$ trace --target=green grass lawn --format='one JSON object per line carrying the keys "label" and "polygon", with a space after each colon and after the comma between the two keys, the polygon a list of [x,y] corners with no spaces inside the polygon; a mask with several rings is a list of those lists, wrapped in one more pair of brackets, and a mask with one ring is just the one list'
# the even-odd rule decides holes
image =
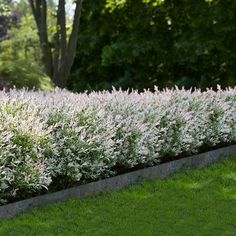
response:
{"label": "green grass lawn", "polygon": [[209,235],[218,236],[229,235],[236,236],[236,159],[234,159],[220,164],[216,164],[208,168],[201,170],[191,170],[176,174],[165,180],[147,181],[117,193],[106,194],[90,198],[82,201],[72,200],[66,203],[51,205],[20,216],[12,220],[8,220],[0,221],[0,235],[31,235],[83,235],[119,236],[134,235],[188,235],[186,236],[194,235],[205,236]]}

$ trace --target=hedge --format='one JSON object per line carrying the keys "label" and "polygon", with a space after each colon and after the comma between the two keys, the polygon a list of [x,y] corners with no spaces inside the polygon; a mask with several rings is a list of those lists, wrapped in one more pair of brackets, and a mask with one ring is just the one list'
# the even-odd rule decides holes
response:
{"label": "hedge", "polygon": [[49,191],[66,188],[73,185],[111,176],[127,169],[155,165],[162,162],[168,161],[170,157],[174,159],[182,155],[190,155],[206,148],[210,148],[220,144],[228,144],[236,142],[236,88],[220,89],[216,91],[209,89],[204,92],[196,90],[177,89],[151,92],[123,91],[118,90],[98,92],[76,94],[63,90],[58,89],[53,92],[47,92],[20,90],[0,91],[0,204],[2,204]]}

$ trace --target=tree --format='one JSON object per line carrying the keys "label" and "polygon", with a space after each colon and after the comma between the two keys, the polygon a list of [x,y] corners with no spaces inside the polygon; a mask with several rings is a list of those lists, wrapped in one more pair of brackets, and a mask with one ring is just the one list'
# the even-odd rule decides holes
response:
{"label": "tree", "polygon": [[185,88],[198,87],[204,89],[208,87],[217,88],[217,83],[224,87],[236,85],[236,49],[235,45],[236,39],[236,1],[228,0],[183,0],[179,1],[173,0],[86,0],[83,5],[81,23],[78,42],[78,49],[67,87],[75,91],[111,89],[113,85],[124,89],[133,88],[141,90],[145,88],[153,88],[156,84],[160,89],[177,85]]}
{"label": "tree", "polygon": [[124,89],[133,88],[142,90],[144,88],[154,88],[154,84],[160,87],[165,87],[170,85],[172,77],[172,61],[171,48],[173,44],[170,27],[168,23],[168,11],[169,5],[162,1],[156,0],[119,0],[102,0],[98,1],[90,0],[86,0],[83,5],[81,23],[78,42],[78,50],[76,56],[74,65],[72,69],[68,85],[69,89],[81,92],[85,90],[95,90],[112,89],[112,87],[120,88]]}
{"label": "tree", "polygon": [[73,22],[70,35],[67,34],[66,19],[65,0],[59,0],[58,5],[56,11],[56,31],[53,38],[50,41],[49,37],[47,13],[48,5],[50,1],[42,0],[28,0],[36,23],[40,42],[42,53],[42,59],[45,69],[46,74],[52,79],[56,86],[61,87],[65,87],[66,82],[70,73],[70,71],[74,61],[76,50],[78,33],[81,11],[82,4],[82,0],[75,0],[75,10],[74,15]]}

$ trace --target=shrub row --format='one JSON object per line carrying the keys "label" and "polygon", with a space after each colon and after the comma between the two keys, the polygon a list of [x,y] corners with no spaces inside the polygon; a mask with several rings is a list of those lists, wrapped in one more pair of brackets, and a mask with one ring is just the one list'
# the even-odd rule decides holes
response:
{"label": "shrub row", "polygon": [[219,88],[217,92],[210,90],[204,92],[179,89],[152,92],[146,91],[142,93],[116,91],[85,94],[75,94],[62,90],[49,93],[20,90],[12,90],[8,92],[0,91],[0,205],[12,199],[17,199],[36,194],[55,185],[61,189],[75,183],[89,181],[113,175],[121,168],[131,168],[139,165],[146,166],[157,164],[169,157],[175,157],[183,154],[187,155],[198,152],[201,147],[212,147],[221,143],[232,143],[236,141],[236,89],[230,88],[224,91]]}

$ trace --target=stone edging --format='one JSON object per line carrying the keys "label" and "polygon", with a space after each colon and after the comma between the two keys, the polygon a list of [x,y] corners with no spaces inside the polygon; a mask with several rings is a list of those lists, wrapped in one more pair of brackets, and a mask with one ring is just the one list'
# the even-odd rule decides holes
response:
{"label": "stone edging", "polygon": [[93,182],[83,185],[56,192],[35,197],[1,206],[0,207],[0,218],[11,218],[21,213],[31,209],[44,206],[51,203],[61,202],[73,198],[81,199],[95,194],[113,191],[117,191],[127,186],[138,182],[143,179],[162,179],[168,176],[173,173],[178,171],[182,169],[193,168],[201,168],[207,166],[212,163],[219,160],[223,160],[236,155],[236,145],[220,148],[215,150],[199,154],[189,157],[173,161],[155,166],[139,170],[116,176],[98,181]]}

